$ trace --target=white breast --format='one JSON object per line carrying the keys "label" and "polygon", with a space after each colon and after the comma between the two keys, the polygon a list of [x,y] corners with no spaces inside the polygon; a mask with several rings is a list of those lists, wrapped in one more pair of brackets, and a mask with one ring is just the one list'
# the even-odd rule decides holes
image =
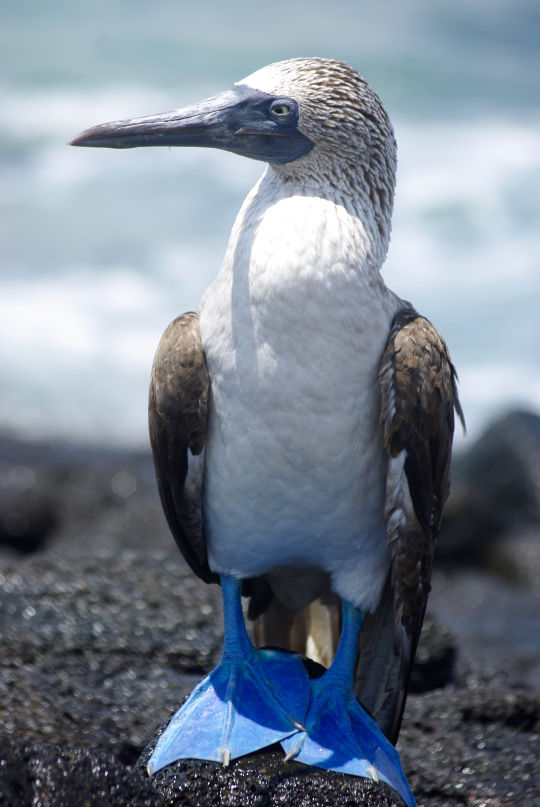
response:
{"label": "white breast", "polygon": [[398,301],[385,287],[373,262],[370,239],[359,219],[339,205],[318,196],[290,193],[269,170],[247,199],[234,226],[222,270],[203,298],[200,309],[201,334],[211,380],[211,405],[204,488],[204,512],[210,564],[214,570],[247,578],[281,566],[315,566],[329,572],[336,592],[363,609],[375,606],[389,566],[382,518],[386,465],[379,419],[379,400],[376,381],[377,367]]}

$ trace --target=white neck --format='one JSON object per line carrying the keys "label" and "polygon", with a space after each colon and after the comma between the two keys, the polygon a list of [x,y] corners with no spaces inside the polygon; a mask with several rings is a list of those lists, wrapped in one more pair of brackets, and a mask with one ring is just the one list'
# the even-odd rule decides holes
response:
{"label": "white neck", "polygon": [[269,165],[266,171],[243,203],[232,230],[222,270],[259,272],[266,275],[276,271],[276,284],[285,279],[283,274],[296,273],[299,278],[311,272],[321,274],[337,267],[370,276],[375,284],[382,283],[379,272],[387,252],[390,234],[390,224],[381,230],[375,221],[370,203],[359,194],[350,194],[346,183],[321,188],[321,183],[282,172]]}

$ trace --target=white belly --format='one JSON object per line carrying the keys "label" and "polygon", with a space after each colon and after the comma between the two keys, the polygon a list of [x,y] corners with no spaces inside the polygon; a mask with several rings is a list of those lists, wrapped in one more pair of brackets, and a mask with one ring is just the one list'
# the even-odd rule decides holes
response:
{"label": "white belly", "polygon": [[[375,607],[389,564],[382,518],[385,486],[386,460],[379,420],[379,397],[375,378],[397,299],[381,285],[331,254],[321,262],[320,243],[296,256],[291,248],[294,236],[281,226],[280,246],[269,238],[275,225],[271,217],[279,215],[282,222],[295,219],[283,210],[268,210],[247,244],[234,240],[218,279],[206,294],[200,308],[201,334],[211,380],[211,398],[204,487],[204,515],[210,565],[214,570],[243,578],[259,575],[281,566],[317,567],[329,573],[333,590],[362,609]],[[323,200],[309,200],[319,213]]]}

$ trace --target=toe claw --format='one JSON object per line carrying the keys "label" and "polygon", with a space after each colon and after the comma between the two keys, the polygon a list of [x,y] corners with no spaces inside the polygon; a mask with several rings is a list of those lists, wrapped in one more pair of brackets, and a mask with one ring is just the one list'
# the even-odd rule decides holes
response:
{"label": "toe claw", "polygon": [[228,767],[230,763],[230,751],[227,747],[221,751],[221,761],[224,767]]}
{"label": "toe claw", "polygon": [[378,783],[380,779],[377,769],[373,766],[369,765],[366,770],[366,772],[370,775],[373,780],[374,781]]}

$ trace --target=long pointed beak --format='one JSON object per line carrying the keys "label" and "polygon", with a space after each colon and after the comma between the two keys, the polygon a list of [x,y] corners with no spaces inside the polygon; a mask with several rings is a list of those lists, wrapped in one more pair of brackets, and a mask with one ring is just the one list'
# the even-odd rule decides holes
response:
{"label": "long pointed beak", "polygon": [[188,146],[211,147],[230,151],[259,160],[280,163],[288,162],[310,151],[314,144],[298,130],[296,120],[292,126],[278,125],[269,115],[269,109],[274,97],[244,85],[235,85],[232,89],[193,105],[166,113],[106,123],[89,128],[78,135],[71,141],[70,145],[91,147],[128,148],[151,146]]}

